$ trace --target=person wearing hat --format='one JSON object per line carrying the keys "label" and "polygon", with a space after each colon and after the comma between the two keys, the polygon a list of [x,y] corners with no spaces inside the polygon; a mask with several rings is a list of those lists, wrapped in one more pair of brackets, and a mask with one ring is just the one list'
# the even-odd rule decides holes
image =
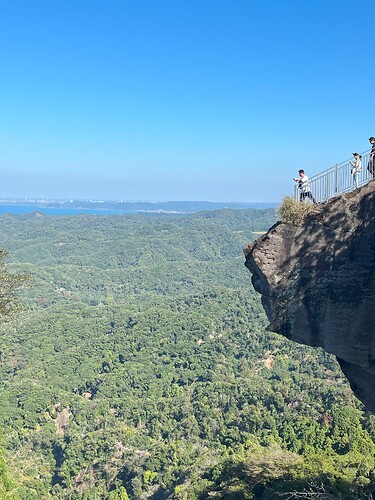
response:
{"label": "person wearing hat", "polygon": [[367,167],[367,169],[370,173],[372,177],[372,179],[375,175],[375,137],[371,137],[370,136],[369,141],[372,146],[372,148],[370,154],[370,158]]}
{"label": "person wearing hat", "polygon": [[355,185],[357,189],[358,187],[358,179],[357,174],[361,174],[360,173],[362,169],[362,156],[358,153],[353,153],[353,160],[350,161],[351,167],[352,165],[351,172],[351,173],[353,177],[353,182]]}

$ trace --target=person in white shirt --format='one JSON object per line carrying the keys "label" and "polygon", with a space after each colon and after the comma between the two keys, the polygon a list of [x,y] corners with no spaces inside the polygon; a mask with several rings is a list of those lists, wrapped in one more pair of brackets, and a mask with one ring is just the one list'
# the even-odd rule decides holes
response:
{"label": "person in white shirt", "polygon": [[351,172],[351,173],[353,177],[353,181],[357,189],[358,187],[358,179],[357,175],[361,173],[362,167],[362,156],[358,153],[353,153],[353,160],[350,161],[351,167],[352,165]]}
{"label": "person in white shirt", "polygon": [[313,196],[310,189],[309,180],[308,176],[305,173],[303,169],[300,169],[298,173],[299,173],[300,178],[294,178],[294,181],[298,183],[301,191],[300,194],[300,202],[305,202],[306,198],[310,199],[316,205],[316,201]]}

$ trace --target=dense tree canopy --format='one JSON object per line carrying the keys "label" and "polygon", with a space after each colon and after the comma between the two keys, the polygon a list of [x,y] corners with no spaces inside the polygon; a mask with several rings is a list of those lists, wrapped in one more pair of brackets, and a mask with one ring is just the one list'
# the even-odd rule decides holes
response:
{"label": "dense tree canopy", "polygon": [[15,322],[2,326],[0,418],[5,456],[0,455],[0,478],[8,464],[4,495],[15,498],[109,499],[166,498],[186,499],[223,498],[285,498],[284,494],[329,495],[333,498],[369,498],[375,469],[375,419],[355,400],[334,359],[320,350],[297,345],[266,331],[266,320],[243,263],[242,247],[275,222],[274,210],[248,210],[205,212],[184,217],[109,216],[45,217],[39,214],[24,216],[3,216],[0,220],[0,245],[10,250],[12,271],[31,275],[31,285],[22,294],[24,308]]}

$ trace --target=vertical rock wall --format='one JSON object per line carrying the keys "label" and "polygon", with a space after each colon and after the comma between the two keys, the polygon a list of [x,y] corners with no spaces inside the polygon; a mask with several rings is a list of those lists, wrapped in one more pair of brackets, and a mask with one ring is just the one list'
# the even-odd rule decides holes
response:
{"label": "vertical rock wall", "polygon": [[319,205],[307,218],[301,227],[279,222],[247,249],[245,264],[252,274],[253,287],[262,295],[262,302],[270,322],[269,329],[295,341],[312,346],[322,346],[327,352],[335,354],[355,393],[371,410],[375,412],[375,182],[373,181],[361,189],[334,199],[326,205]]}

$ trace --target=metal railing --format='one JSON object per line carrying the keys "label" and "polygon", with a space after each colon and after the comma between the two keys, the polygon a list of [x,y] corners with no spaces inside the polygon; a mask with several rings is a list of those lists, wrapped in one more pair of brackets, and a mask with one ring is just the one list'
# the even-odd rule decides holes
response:
{"label": "metal railing", "polygon": [[[353,157],[324,171],[309,178],[309,185],[311,193],[317,203],[325,202],[343,193],[353,191],[356,187],[353,176],[351,172],[352,168],[351,162]],[[357,183],[359,187],[368,183],[375,176],[367,169],[369,162],[371,149],[361,153],[362,159],[362,170],[356,174]],[[294,190],[294,198],[297,202],[300,198],[300,191],[299,186],[297,183]],[[310,199],[306,198],[307,202]]]}

